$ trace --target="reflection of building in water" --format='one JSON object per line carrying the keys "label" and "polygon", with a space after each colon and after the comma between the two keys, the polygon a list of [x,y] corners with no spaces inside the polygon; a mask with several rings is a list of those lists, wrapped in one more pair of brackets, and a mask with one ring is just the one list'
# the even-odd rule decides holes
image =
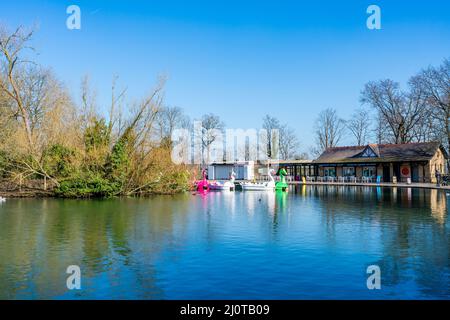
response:
{"label": "reflection of building in water", "polygon": [[395,202],[397,201],[397,187],[392,187],[392,201]]}
{"label": "reflection of building in water", "polygon": [[382,191],[381,187],[377,187],[376,190],[376,196],[378,201],[382,200]]}
{"label": "reflection of building in water", "polygon": [[276,214],[275,194],[272,192],[265,192],[267,193],[263,193],[267,198],[267,205],[268,211],[272,217],[273,216]]}
{"label": "reflection of building in water", "polygon": [[267,192],[249,191],[247,192],[243,192],[243,196],[245,197],[246,212],[247,212],[249,216],[253,216],[256,210],[261,208],[261,204],[266,208],[268,215],[272,216],[276,213],[275,192]]}
{"label": "reflection of building in water", "polygon": [[447,201],[445,192],[441,192],[440,190],[433,189],[431,190],[430,191],[430,200],[431,214],[434,219],[440,224],[446,223],[445,222],[447,206],[446,199]]}
{"label": "reflection of building in water", "polygon": [[306,186],[304,183],[301,187],[301,194],[302,196],[306,196]]}
{"label": "reflection of building in water", "polygon": [[224,205],[225,210],[230,213],[233,218],[235,214],[236,199],[235,196],[235,192],[227,191],[223,191],[225,192],[219,192],[218,195],[222,197],[223,197]]}
{"label": "reflection of building in water", "polygon": [[246,192],[245,191],[244,196],[248,199],[245,204],[247,208],[247,213],[250,215],[248,216],[253,216],[255,211],[255,207],[257,199],[256,198],[256,192]]}
{"label": "reflection of building in water", "polygon": [[400,193],[401,201],[402,205],[409,207],[411,206],[412,202],[412,193],[411,188],[402,188],[401,190],[400,188]]}

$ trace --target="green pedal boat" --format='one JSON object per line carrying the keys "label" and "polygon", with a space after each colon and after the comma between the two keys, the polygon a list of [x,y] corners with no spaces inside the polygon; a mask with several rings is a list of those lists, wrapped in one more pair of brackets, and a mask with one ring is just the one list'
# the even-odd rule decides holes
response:
{"label": "green pedal boat", "polygon": [[275,186],[275,190],[278,191],[288,191],[288,185],[286,182],[287,171],[283,168],[280,168],[278,171],[277,175],[280,176],[280,181],[276,182]]}

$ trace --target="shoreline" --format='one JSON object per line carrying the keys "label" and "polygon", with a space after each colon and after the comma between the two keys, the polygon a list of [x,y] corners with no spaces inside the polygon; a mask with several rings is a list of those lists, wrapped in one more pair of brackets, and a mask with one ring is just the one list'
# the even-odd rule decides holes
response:
{"label": "shoreline", "polygon": [[[428,189],[432,189],[446,191],[450,191],[450,186],[438,186],[434,184],[426,183],[413,183],[409,184],[403,183],[399,183],[395,184],[391,183],[350,183],[328,182],[308,182],[304,183],[300,181],[292,181],[287,184],[293,186],[334,186],[343,187],[347,186],[352,187],[370,187],[393,188],[407,188]],[[0,196],[6,198],[44,198],[67,199],[107,199],[100,197],[60,197],[50,190],[28,189],[29,188],[22,190],[4,190],[0,189]],[[137,196],[125,196],[128,197],[149,197],[157,195],[175,195],[173,194],[149,194]],[[117,198],[126,197],[124,196],[117,196]],[[192,191],[185,191],[188,193]]]}
{"label": "shoreline", "polygon": [[304,183],[300,181],[292,181],[287,184],[296,186],[301,185],[320,185],[329,186],[327,185],[334,186],[360,186],[375,187],[392,188],[396,187],[401,188],[414,188],[429,189],[446,190],[450,190],[450,186],[439,186],[435,184],[431,183],[413,183],[409,184],[405,183],[360,183],[344,182],[346,183],[338,182],[308,182]]}

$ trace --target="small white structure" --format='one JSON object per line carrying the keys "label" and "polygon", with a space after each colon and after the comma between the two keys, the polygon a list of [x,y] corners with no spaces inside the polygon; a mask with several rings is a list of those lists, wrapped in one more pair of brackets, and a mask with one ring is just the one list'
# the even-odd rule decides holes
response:
{"label": "small white structure", "polygon": [[226,180],[230,179],[230,175],[233,170],[236,174],[236,180],[254,180],[254,161],[244,161],[246,162],[226,163],[214,163],[208,166],[208,180]]}
{"label": "small white structure", "polygon": [[235,180],[236,174],[233,170],[230,175],[230,179],[231,180],[222,182],[216,180],[209,183],[209,188],[210,190],[227,191],[234,191],[235,187]]}

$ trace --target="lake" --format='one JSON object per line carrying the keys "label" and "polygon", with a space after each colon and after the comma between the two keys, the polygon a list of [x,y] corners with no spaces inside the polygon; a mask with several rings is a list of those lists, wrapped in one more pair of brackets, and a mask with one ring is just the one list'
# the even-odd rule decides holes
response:
{"label": "lake", "polygon": [[[259,192],[212,192],[205,195],[184,194],[173,196],[158,196],[142,199],[76,200],[48,199],[9,199],[0,205],[0,298],[5,299],[396,299],[450,299],[450,245],[449,198],[444,191],[422,189],[337,186],[296,186],[287,193]],[[66,269],[71,265],[79,266],[81,273],[81,290],[68,290]],[[380,268],[381,290],[368,290],[367,285],[367,268],[373,264]]]}

